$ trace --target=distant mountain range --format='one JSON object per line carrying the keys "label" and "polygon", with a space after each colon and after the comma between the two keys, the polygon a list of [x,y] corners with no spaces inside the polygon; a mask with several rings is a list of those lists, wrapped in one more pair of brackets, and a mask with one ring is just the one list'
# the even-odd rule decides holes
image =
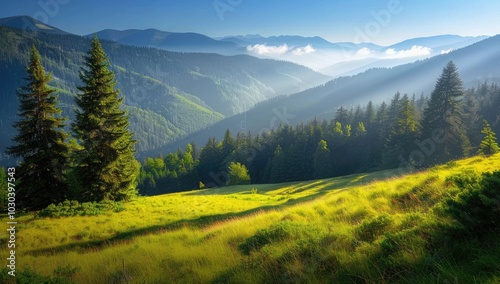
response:
{"label": "distant mountain range", "polygon": [[[151,29],[122,31],[105,30],[96,34],[103,39],[103,46],[109,57],[131,118],[131,127],[138,141],[139,157],[153,156],[173,150],[192,141],[203,144],[209,136],[221,137],[225,130],[261,132],[283,123],[296,123],[314,118],[331,118],[335,109],[341,105],[364,104],[369,100],[376,102],[389,99],[397,91],[410,94],[430,93],[443,67],[450,60],[454,60],[465,83],[470,86],[486,80],[500,82],[500,37],[463,37],[450,35],[413,39],[386,47],[368,43],[331,43],[319,37],[281,36],[267,38],[258,35],[234,36],[216,39],[193,33],[171,33]],[[88,37],[76,36],[28,17],[0,18],[0,48],[0,152],[5,149],[14,133],[11,126],[16,117],[18,103],[15,90],[24,85],[25,69],[29,48],[33,43],[39,48],[46,71],[53,72],[53,86],[58,89],[65,116],[72,116],[77,85],[81,84],[78,78],[83,56],[90,46]],[[338,75],[350,74],[333,80],[304,66],[282,61],[289,58],[326,64],[322,72]],[[242,53],[256,55],[262,59],[242,54],[229,56],[213,53],[232,54]],[[149,47],[170,48],[181,52],[172,52]],[[333,55],[331,62],[323,58]],[[414,62],[395,67],[402,62]]]}
{"label": "distant mountain range", "polygon": [[[95,33],[99,38],[111,40],[130,45],[161,48],[172,51],[214,53],[226,55],[247,54],[263,58],[284,60],[307,66],[324,74],[334,77],[357,74],[371,68],[382,67],[391,67],[449,52],[469,45],[486,38],[486,36],[470,37],[464,37],[456,35],[443,35],[410,39],[390,46],[382,46],[371,43],[330,42],[318,36],[314,37],[292,36],[288,35],[265,37],[259,35],[231,36],[214,39],[204,35],[195,33],[174,33],[150,29],[145,30],[105,30]],[[348,64],[353,61],[358,61],[355,65]],[[86,37],[94,36],[91,34]]]}
{"label": "distant mountain range", "polygon": [[[170,51],[185,52],[215,53],[223,55],[229,55],[246,54],[259,57],[289,61],[309,67],[328,76],[336,77],[346,75],[353,75],[371,68],[384,67],[391,67],[427,58],[464,47],[486,38],[486,36],[470,37],[464,37],[456,35],[442,35],[410,39],[388,46],[382,46],[371,43],[331,42],[319,37],[306,37],[295,35],[285,35],[266,37],[257,34],[253,35],[241,35],[213,38],[197,33],[180,33],[164,31],[153,29],[140,30],[136,29],[122,30],[105,29],[85,36],[92,37],[96,35],[101,39],[112,40],[123,44],[144,47],[154,47]],[[66,32],[26,16],[0,19],[0,25],[28,30],[59,34],[69,34]],[[354,60],[356,64],[348,64]]]}

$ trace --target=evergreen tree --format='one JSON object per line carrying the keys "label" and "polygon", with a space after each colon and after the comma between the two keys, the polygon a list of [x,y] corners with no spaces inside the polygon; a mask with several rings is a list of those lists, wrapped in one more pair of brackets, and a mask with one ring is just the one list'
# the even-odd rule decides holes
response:
{"label": "evergreen tree", "polygon": [[326,140],[320,140],[317,145],[316,151],[314,157],[314,172],[313,176],[317,179],[326,178],[332,175],[332,171],[333,171],[331,162],[330,157],[330,151],[327,146]]}
{"label": "evergreen tree", "polygon": [[64,201],[68,196],[66,181],[65,168],[67,163],[68,147],[64,140],[69,136],[63,130],[65,118],[59,117],[62,111],[57,106],[57,97],[54,90],[48,86],[51,79],[51,74],[47,74],[41,64],[41,58],[37,49],[32,46],[30,60],[27,69],[28,75],[26,79],[27,83],[18,94],[20,101],[19,114],[20,120],[13,125],[18,130],[18,134],[14,139],[15,145],[9,148],[7,152],[23,159],[16,171],[17,187],[18,187],[17,198],[20,202],[19,205],[29,210],[39,210],[53,203]]}
{"label": "evergreen tree", "polygon": [[286,181],[286,176],[285,176],[287,168],[286,162],[285,155],[281,146],[279,145],[275,148],[274,155],[271,161],[270,159],[269,177],[269,181],[273,183],[277,183]]}
{"label": "evergreen tree", "polygon": [[109,61],[98,39],[94,37],[91,44],[91,48],[85,58],[86,69],[82,68],[80,78],[85,85],[77,88],[83,93],[77,95],[75,101],[79,109],[76,110],[76,121],[73,125],[73,130],[82,148],[76,152],[76,172],[81,188],[81,199],[85,201],[118,200],[125,200],[136,194],[135,185],[139,164],[134,157],[134,144],[133,135],[128,129],[129,123],[127,113],[120,109],[124,99],[119,97],[119,90],[115,89],[116,82],[114,75],[109,69]]}
{"label": "evergreen tree", "polygon": [[371,128],[372,124],[375,122],[376,116],[376,112],[372,101],[369,101],[366,108],[364,120],[366,122],[365,125],[369,128]]}
{"label": "evergreen tree", "polygon": [[214,176],[216,176],[220,170],[220,166],[223,160],[222,151],[222,146],[217,142],[215,138],[209,138],[206,145],[201,150],[198,171],[201,181],[209,187],[216,186],[222,186],[225,181],[214,180]]}
{"label": "evergreen tree", "polygon": [[233,152],[236,148],[236,140],[234,139],[233,138],[231,133],[229,129],[227,129],[224,136],[223,140],[221,142],[221,161],[220,170],[222,171],[226,171],[229,164],[228,163],[224,163],[224,160],[226,160],[230,159]]}
{"label": "evergreen tree", "polygon": [[419,128],[419,124],[415,117],[416,115],[416,111],[414,106],[410,101],[406,95],[401,100],[401,106],[393,124],[391,132],[387,141],[383,156],[384,160],[384,166],[387,168],[393,168],[398,166],[400,162],[401,157],[406,161],[411,152],[415,146],[415,140],[417,137],[417,132]]}
{"label": "evergreen tree", "polygon": [[479,153],[483,155],[492,155],[498,153],[500,149],[496,141],[496,136],[494,132],[492,130],[489,124],[486,120],[483,120],[483,124],[484,126],[482,131],[481,131],[485,136],[479,147]]}
{"label": "evergreen tree", "polygon": [[336,111],[334,119],[335,121],[341,123],[339,124],[345,125],[349,123],[349,115],[347,110],[342,106]]}
{"label": "evergreen tree", "polygon": [[422,141],[428,141],[432,140],[432,144],[430,142],[427,144],[435,146],[429,148],[428,153],[429,159],[429,164],[436,164],[445,162],[468,154],[470,144],[466,134],[462,120],[462,114],[460,111],[460,98],[463,94],[462,82],[460,78],[456,67],[454,63],[450,61],[444,69],[436,84],[435,88],[432,93],[428,105],[424,111]]}

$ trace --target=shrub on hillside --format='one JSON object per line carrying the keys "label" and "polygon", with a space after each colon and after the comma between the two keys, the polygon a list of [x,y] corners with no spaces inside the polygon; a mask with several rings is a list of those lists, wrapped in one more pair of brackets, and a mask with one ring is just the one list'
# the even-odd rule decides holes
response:
{"label": "shrub on hillside", "polygon": [[449,177],[448,180],[453,182],[459,189],[460,191],[455,197],[444,200],[443,208],[445,213],[449,215],[461,225],[461,229],[468,232],[478,234],[488,231],[500,229],[500,171],[496,171],[492,173],[483,173],[481,177],[472,173],[465,173]]}

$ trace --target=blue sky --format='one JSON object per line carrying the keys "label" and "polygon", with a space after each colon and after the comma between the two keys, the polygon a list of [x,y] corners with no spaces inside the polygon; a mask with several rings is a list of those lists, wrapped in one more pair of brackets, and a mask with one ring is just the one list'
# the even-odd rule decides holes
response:
{"label": "blue sky", "polygon": [[214,37],[229,35],[260,34],[264,36],[285,35],[320,36],[332,42],[347,41],[353,42],[366,41],[387,45],[409,38],[442,34],[477,35],[494,35],[500,33],[500,1],[494,0],[443,0],[439,1],[413,0],[320,0],[314,1],[296,0],[131,0],[86,0],[3,0],[0,17],[20,15],[28,15],[69,32],[82,35],[108,28],[121,30],[135,28],[140,29],[153,28],[176,32],[198,32]]}

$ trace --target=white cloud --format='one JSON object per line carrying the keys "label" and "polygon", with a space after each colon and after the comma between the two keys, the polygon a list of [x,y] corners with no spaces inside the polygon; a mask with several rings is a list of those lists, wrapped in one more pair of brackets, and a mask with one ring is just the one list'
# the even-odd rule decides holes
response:
{"label": "white cloud", "polygon": [[407,50],[400,50],[398,51],[392,48],[388,49],[385,51],[385,55],[389,57],[390,58],[400,58],[417,57],[421,56],[430,55],[432,51],[432,49],[427,47],[422,46],[418,46],[417,47],[416,45]]}
{"label": "white cloud", "polygon": [[440,54],[447,54],[451,52],[453,50],[451,48],[447,50],[441,50]]}
{"label": "white cloud", "polygon": [[362,56],[367,56],[371,54],[372,52],[369,48],[365,47],[366,48],[362,48],[357,51],[356,54]]}
{"label": "white cloud", "polygon": [[286,44],[280,46],[276,46],[261,44],[256,44],[252,46],[250,45],[246,47],[247,51],[258,55],[273,56],[280,56],[290,54],[297,56],[309,54],[316,52],[312,45],[308,44],[307,46],[299,47],[296,48],[290,47]]}
{"label": "white cloud", "polygon": [[287,44],[285,44],[281,46],[270,46],[263,44],[258,44],[251,46],[247,46],[247,51],[260,55],[278,56],[287,53],[290,49]]}
{"label": "white cloud", "polygon": [[314,53],[316,51],[313,47],[312,45],[308,44],[307,46],[303,47],[296,48],[291,52],[295,55],[300,55]]}

